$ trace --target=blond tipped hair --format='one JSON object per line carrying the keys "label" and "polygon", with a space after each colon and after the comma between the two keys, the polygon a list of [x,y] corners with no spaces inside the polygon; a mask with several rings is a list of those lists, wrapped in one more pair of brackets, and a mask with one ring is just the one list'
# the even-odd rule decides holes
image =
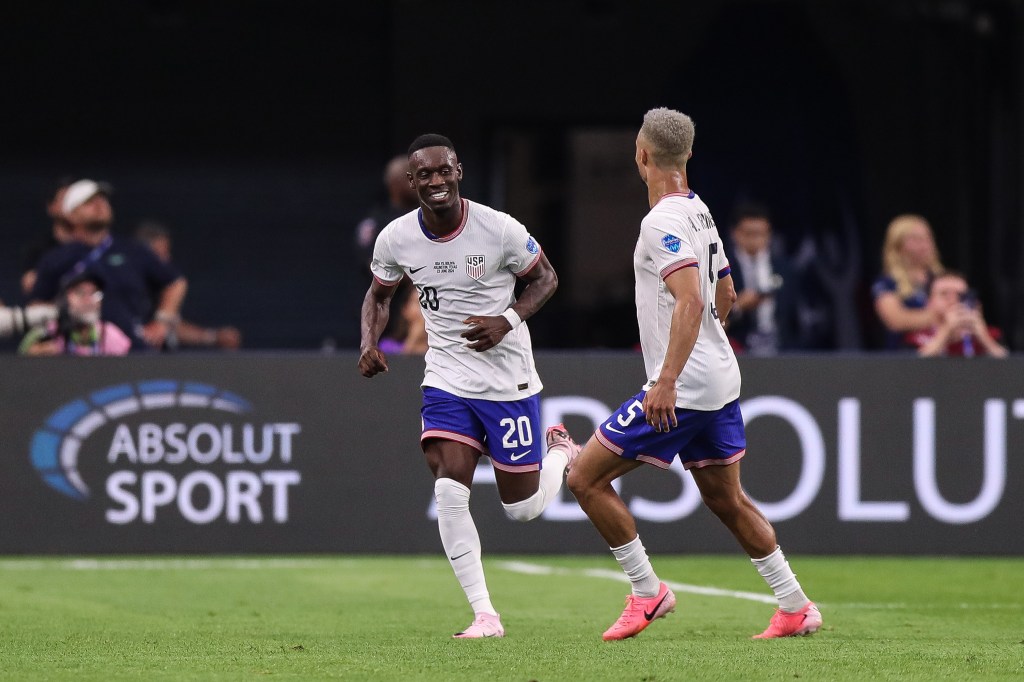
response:
{"label": "blond tipped hair", "polygon": [[[912,214],[903,214],[893,218],[888,227],[882,254],[883,260],[883,269],[896,283],[898,296],[905,298],[912,294],[916,287],[911,279],[910,274],[902,254],[902,246],[907,233],[918,224],[923,224],[928,230],[929,234],[932,234],[931,226],[923,216]],[[941,262],[937,249],[933,249],[933,257],[931,262],[925,265],[932,279],[946,270]]]}
{"label": "blond tipped hair", "polygon": [[695,134],[694,121],[687,115],[677,111],[662,107],[653,109],[646,113],[640,132],[641,136],[651,145],[650,155],[653,161],[659,168],[680,168],[685,165],[691,152]]}

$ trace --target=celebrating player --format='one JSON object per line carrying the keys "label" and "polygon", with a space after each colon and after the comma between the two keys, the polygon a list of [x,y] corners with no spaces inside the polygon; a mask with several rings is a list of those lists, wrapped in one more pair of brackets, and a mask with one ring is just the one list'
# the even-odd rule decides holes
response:
{"label": "celebrating player", "polygon": [[628,400],[599,427],[569,472],[568,485],[633,584],[622,615],[602,636],[606,641],[632,637],[675,608],[676,596],[658,579],[637,533],[636,522],[612,486],[612,481],[646,463],[667,469],[676,455],[692,474],[705,503],[731,531],[780,601],[768,628],[756,639],[811,634],[823,623],[818,609],[805,595],[776,542],[775,530],[746,495],[740,483],[740,461],[747,445],[739,407],[740,377],[737,362],[720,321],[726,318],[736,296],[718,230],[706,205],[688,186],[686,164],[692,153],[693,121],[681,112],[661,108],[648,111],[636,141],[636,165],[647,187],[651,210],[642,222],[634,257],[637,313],[647,381],[641,392]]}
{"label": "celebrating player", "polygon": [[[397,284],[408,275],[417,289],[428,338],[423,394],[421,446],[434,477],[440,538],[452,567],[475,614],[474,622],[456,638],[503,637],[504,629],[490,599],[483,572],[480,539],[469,509],[470,487],[481,454],[490,455],[501,502],[509,518],[525,522],[537,517],[559,492],[564,472],[579,451],[561,425],[547,430],[547,456],[536,439],[540,432],[539,395],[542,386],[536,371],[528,328],[525,322],[553,295],[558,278],[540,247],[523,225],[509,215],[460,197],[459,184],[464,174],[451,141],[443,136],[431,134],[419,136],[409,148],[409,181],[418,193],[420,208],[394,220],[377,237],[371,267],[374,278],[362,306],[360,371],[366,378],[388,370],[387,359],[376,344],[388,320],[389,303]],[[527,283],[517,301],[513,292],[517,277]]]}

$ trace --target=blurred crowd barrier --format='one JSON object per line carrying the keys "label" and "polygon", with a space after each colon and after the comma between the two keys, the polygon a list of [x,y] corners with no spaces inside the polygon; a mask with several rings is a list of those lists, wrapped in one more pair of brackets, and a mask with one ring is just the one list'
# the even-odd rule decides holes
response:
{"label": "blurred crowd barrier", "polygon": [[[147,356],[91,360],[0,357],[0,477],[4,486],[0,509],[6,522],[0,553],[112,553],[435,552],[439,545],[432,503],[432,480],[418,446],[422,357],[394,357],[389,372],[371,382],[357,375],[355,353],[332,355]],[[741,358],[744,383],[741,404],[748,429],[748,451],[742,462],[745,485],[792,552],[827,554],[1023,554],[1024,537],[1017,531],[1024,504],[1024,389],[1017,378],[1024,372],[1024,359],[909,361],[891,356]],[[644,378],[641,357],[627,353],[539,353],[537,365],[544,383],[542,418],[547,425],[562,421],[583,442],[612,409],[637,392]],[[622,496],[642,525],[646,544],[660,552],[734,552],[733,541],[703,508],[690,476],[676,465],[667,471],[645,468],[622,484]],[[474,502],[474,515],[491,552],[602,553],[607,550],[568,492],[536,521],[525,525],[506,520],[498,504]],[[483,457],[473,499],[495,495],[492,471]]]}

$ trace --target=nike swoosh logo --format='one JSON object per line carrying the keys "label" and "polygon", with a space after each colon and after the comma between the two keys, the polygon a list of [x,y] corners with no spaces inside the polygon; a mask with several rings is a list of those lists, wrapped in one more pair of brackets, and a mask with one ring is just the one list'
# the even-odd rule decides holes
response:
{"label": "nike swoosh logo", "polygon": [[649,614],[645,609],[644,614],[645,619],[649,622],[655,617],[655,614],[667,597],[669,592],[667,590],[665,594],[662,598]]}
{"label": "nike swoosh logo", "polygon": [[410,268],[409,272],[411,273],[409,274],[414,274],[426,267],[427,266],[422,266],[418,268]]}
{"label": "nike swoosh logo", "polygon": [[450,557],[450,561],[455,561],[471,553],[471,550],[454,557]]}
{"label": "nike swoosh logo", "polygon": [[532,449],[519,454],[514,454],[510,456],[510,460],[514,462],[524,457],[532,451]]}
{"label": "nike swoosh logo", "polygon": [[624,435],[626,434],[622,431],[611,426],[611,425],[610,421],[609,423],[604,425],[606,429]]}

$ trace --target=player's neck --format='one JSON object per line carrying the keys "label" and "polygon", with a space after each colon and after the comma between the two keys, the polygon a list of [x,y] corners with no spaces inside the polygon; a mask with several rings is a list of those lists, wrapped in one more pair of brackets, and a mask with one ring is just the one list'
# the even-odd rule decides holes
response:
{"label": "player's neck", "polygon": [[647,180],[649,204],[652,208],[666,195],[675,193],[690,194],[685,169],[679,170],[649,172]]}
{"label": "player's neck", "polygon": [[429,232],[437,237],[444,237],[456,231],[463,221],[463,200],[458,196],[455,202],[452,206],[442,210],[429,209],[421,204],[421,214],[424,225]]}

